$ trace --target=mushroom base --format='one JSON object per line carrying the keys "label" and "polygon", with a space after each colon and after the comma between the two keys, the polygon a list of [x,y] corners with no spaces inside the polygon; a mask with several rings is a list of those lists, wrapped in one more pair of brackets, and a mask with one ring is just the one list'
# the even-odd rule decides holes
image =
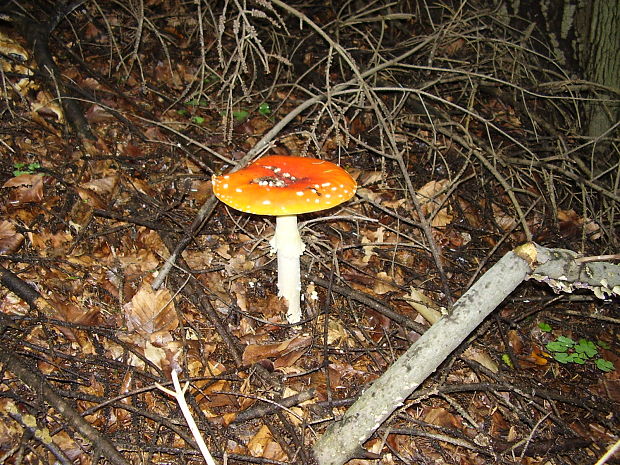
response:
{"label": "mushroom base", "polygon": [[278,216],[276,219],[276,228],[274,237],[270,242],[272,249],[277,254],[278,276],[278,296],[285,298],[288,304],[287,321],[291,324],[298,324],[301,320],[301,307],[300,303],[301,287],[300,258],[305,249],[297,225],[297,218],[294,214],[289,216]]}

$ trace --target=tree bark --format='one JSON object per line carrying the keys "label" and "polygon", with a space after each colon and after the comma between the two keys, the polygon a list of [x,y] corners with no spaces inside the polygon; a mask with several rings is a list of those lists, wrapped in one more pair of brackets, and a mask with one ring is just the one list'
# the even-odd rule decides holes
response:
{"label": "tree bark", "polygon": [[595,102],[589,105],[588,112],[588,124],[586,132],[589,137],[599,137],[620,120],[620,3],[616,0],[594,0],[591,4],[590,25],[588,42],[590,51],[587,62],[586,75],[589,80],[615,90],[614,102]]}

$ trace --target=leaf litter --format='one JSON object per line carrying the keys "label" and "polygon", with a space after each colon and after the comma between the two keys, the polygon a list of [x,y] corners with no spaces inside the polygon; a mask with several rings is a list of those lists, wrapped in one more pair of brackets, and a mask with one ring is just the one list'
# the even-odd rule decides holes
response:
{"label": "leaf litter", "polygon": [[[376,115],[361,106],[354,117],[339,105],[295,120],[295,130],[272,143],[271,153],[320,156],[346,166],[362,186],[356,201],[335,212],[333,220],[310,222],[302,231],[310,239],[303,286],[309,318],[298,331],[287,327],[275,284],[274,257],[268,252],[273,222],[218,207],[184,249],[174,271],[182,278],[177,286],[170,279],[156,291],[151,284],[182,237],[211,193],[210,174],[226,172],[277,123],[308,95],[295,86],[269,94],[271,112],[266,116],[248,87],[266,84],[249,80],[233,63],[243,63],[243,49],[223,67],[210,63],[230,96],[211,88],[205,96],[197,93],[210,79],[189,45],[152,63],[141,50],[133,63],[108,61],[97,49],[102,43],[112,47],[106,21],[120,34],[126,12],[105,4],[105,20],[93,8],[82,39],[93,76],[55,47],[65,73],[99,97],[84,107],[84,116],[97,135],[86,155],[74,135],[66,136],[59,110],[39,111],[53,99],[35,90],[2,103],[25,114],[23,127],[4,114],[2,144],[13,149],[2,163],[2,216],[0,234],[1,264],[53,305],[56,315],[43,315],[4,286],[0,305],[3,343],[38,370],[94,427],[110,438],[131,464],[147,453],[154,464],[199,462],[173,400],[153,388],[179,366],[191,384],[188,395],[214,457],[234,463],[280,463],[313,463],[308,453],[313,442],[420,334],[379,310],[391,310],[426,328],[451,304],[419,225],[425,215],[439,248],[450,289],[458,297],[476,271],[524,239],[521,220],[500,182],[464,153],[446,135],[423,126],[413,108],[393,134],[407,152],[406,162],[416,190],[408,193],[404,176],[392,159],[358,149],[383,137],[376,129]],[[554,336],[601,340],[610,346],[600,352],[618,368],[617,313],[611,304],[555,298],[533,285],[523,286],[418,392],[364,445],[369,455],[349,462],[368,465],[377,454],[383,463],[571,463],[592,462],[616,436],[618,419],[608,414],[620,402],[618,370],[604,373],[592,366],[562,367],[545,352],[546,336],[535,330],[539,321],[549,322]],[[504,160],[504,175],[518,185],[528,224],[541,240],[595,250],[613,246],[613,231],[603,218],[604,198],[582,203],[564,192],[544,203],[545,170],[526,176]],[[0,442],[17,451],[26,424],[7,414],[13,401],[52,432],[52,441],[69,460],[93,464],[92,446],[82,440],[55,409],[33,400],[33,391],[7,372],[1,382]],[[481,115],[492,116],[507,132],[525,140],[529,117],[501,99],[475,101]],[[155,18],[168,39],[197,40],[182,25],[196,25],[193,14],[184,10],[179,18]],[[36,439],[28,439],[27,463],[50,462],[54,454]],[[305,392],[310,398],[236,423],[237,416],[254,408],[281,405]],[[444,58],[470,53],[463,38],[454,38],[438,48]],[[320,62],[317,82],[345,82],[344,71]],[[44,169],[15,176],[13,162],[35,162]],[[207,42],[234,51],[232,36],[206,36]],[[159,31],[142,44],[151,51],[158,47]],[[470,133],[481,138],[486,131],[474,120]],[[161,2],[146,2],[148,14],[166,6]],[[328,24],[329,13],[317,11],[315,20]],[[456,178],[462,166],[470,177],[462,183]],[[67,38],[71,30],[63,23],[57,33]],[[243,122],[227,116],[245,110]],[[209,152],[191,141],[208,141]],[[187,294],[190,280],[200,293]],[[329,51],[316,41],[319,56]],[[239,350],[239,364],[231,351]]]}

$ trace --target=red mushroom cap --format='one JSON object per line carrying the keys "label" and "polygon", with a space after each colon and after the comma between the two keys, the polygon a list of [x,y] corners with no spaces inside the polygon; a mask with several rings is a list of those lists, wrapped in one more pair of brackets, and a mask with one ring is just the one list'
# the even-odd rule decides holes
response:
{"label": "red mushroom cap", "polygon": [[348,200],[354,195],[357,187],[355,180],[343,169],[335,164],[324,160],[312,158],[274,155],[264,157],[236,172],[220,176],[214,176],[212,180],[214,194],[219,200],[233,208],[247,213],[279,216],[300,214],[328,209]]}

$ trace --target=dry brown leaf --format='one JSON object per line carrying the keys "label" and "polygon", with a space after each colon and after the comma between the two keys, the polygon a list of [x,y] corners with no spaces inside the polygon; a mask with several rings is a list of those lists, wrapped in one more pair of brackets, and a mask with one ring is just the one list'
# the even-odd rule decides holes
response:
{"label": "dry brown leaf", "polygon": [[212,193],[212,184],[210,180],[208,181],[194,180],[191,185],[189,193],[189,199],[194,201],[198,204],[202,204]]}
{"label": "dry brown leaf", "polygon": [[97,104],[92,104],[86,111],[84,114],[85,118],[91,123],[99,123],[112,120],[114,119],[114,116],[107,110],[101,106]]}
{"label": "dry brown leaf", "polygon": [[147,341],[146,341],[143,353],[147,360],[148,360],[161,369],[166,358],[166,354],[164,349],[156,346]]}
{"label": "dry brown leaf", "polygon": [[392,284],[393,280],[386,272],[382,271],[376,274],[376,279],[374,287],[373,285],[373,290],[376,294],[381,295],[385,294],[389,292],[395,292],[399,290],[399,288]]}
{"label": "dry brown leaf", "polygon": [[24,239],[24,236],[16,231],[14,224],[10,222],[5,220],[0,220],[0,254],[11,254],[18,250]]}
{"label": "dry brown leaf", "polygon": [[515,355],[521,354],[523,350],[523,342],[521,337],[516,330],[509,330],[507,334],[508,339],[508,343]]}
{"label": "dry brown leaf", "polygon": [[290,351],[277,358],[274,362],[273,366],[275,370],[282,370],[280,369],[291,367],[295,362],[301,358],[304,353],[308,350],[304,347],[302,348]]}
{"label": "dry brown leaf", "polygon": [[442,317],[442,313],[439,310],[437,305],[430,299],[420,291],[412,287],[411,286],[410,294],[408,297],[407,303],[411,306],[431,324],[431,325],[438,321]]}
{"label": "dry brown leaf", "polygon": [[[339,346],[340,344],[348,339],[348,334],[341,320],[330,317],[328,321],[327,341],[328,345],[333,346]],[[320,317],[319,324],[321,324],[320,320],[324,318]]]}
{"label": "dry brown leaf", "polygon": [[43,185],[44,176],[40,174],[23,174],[7,180],[2,187],[7,188],[12,188],[9,192],[9,203],[15,205],[32,202],[40,202],[44,197]]}
{"label": "dry brown leaf", "polygon": [[277,343],[260,345],[258,344],[251,344],[246,347],[243,354],[242,359],[244,365],[250,365],[264,359],[272,357],[279,357],[294,350],[304,348],[310,345],[312,340],[311,336],[297,336],[297,337]]}
{"label": "dry brown leaf", "polygon": [[508,215],[497,205],[494,203],[491,204],[495,221],[500,228],[504,231],[508,231],[512,230],[516,227],[517,221],[515,218]]}
{"label": "dry brown leaf", "polygon": [[434,408],[430,408],[426,413],[424,417],[424,421],[434,425],[449,428],[461,428],[462,424],[461,420],[443,407],[436,407]]}
{"label": "dry brown leaf", "polygon": [[589,239],[595,240],[601,238],[600,227],[596,222],[586,217],[579,215],[572,209],[570,210],[558,210],[557,214],[557,218],[559,225],[559,230],[563,237],[570,238],[577,236],[581,233],[582,228],[585,229]]}
{"label": "dry brown leaf", "polygon": [[278,443],[274,441],[269,428],[264,424],[248,443],[248,450],[251,456],[260,457],[271,460],[287,461],[288,458]]}
{"label": "dry brown leaf", "polygon": [[444,51],[443,52],[448,56],[451,56],[457,53],[465,44],[465,39],[461,38],[459,38],[440,48]]}
{"label": "dry brown leaf", "polygon": [[146,273],[156,269],[159,265],[159,261],[152,251],[145,249],[141,249],[134,253],[125,255],[118,255],[117,258],[123,267],[125,274],[129,275]]}
{"label": "dry brown leaf", "polygon": [[484,350],[470,346],[465,351],[463,354],[465,358],[478,362],[478,363],[494,373],[498,373],[499,369],[497,364],[489,354]]}
{"label": "dry brown leaf", "polygon": [[59,122],[64,122],[64,114],[62,108],[59,104],[57,99],[48,92],[43,90],[41,90],[36,93],[36,97],[34,101],[31,102],[31,110],[37,113],[44,117],[54,117]]}
{"label": "dry brown leaf", "polygon": [[161,331],[171,331],[177,328],[178,324],[178,319],[174,304],[171,298],[170,292],[165,287],[153,292],[149,284],[145,283],[134,296],[131,301],[124,306],[125,315],[127,326],[129,331],[136,332],[146,336]]}
{"label": "dry brown leaf", "polygon": [[[439,181],[430,181],[417,191],[417,195],[424,214],[428,215],[435,211],[440,205],[444,205],[447,196],[445,192],[450,182],[447,178]],[[431,221],[431,226],[436,227],[444,227],[452,222],[453,217],[449,212],[448,207],[444,206],[437,213]]]}
{"label": "dry brown leaf", "polygon": [[89,182],[81,184],[82,188],[88,189],[100,195],[106,195],[111,193],[115,190],[117,185],[119,181],[119,177],[115,175],[111,176],[108,176],[93,180]]}

